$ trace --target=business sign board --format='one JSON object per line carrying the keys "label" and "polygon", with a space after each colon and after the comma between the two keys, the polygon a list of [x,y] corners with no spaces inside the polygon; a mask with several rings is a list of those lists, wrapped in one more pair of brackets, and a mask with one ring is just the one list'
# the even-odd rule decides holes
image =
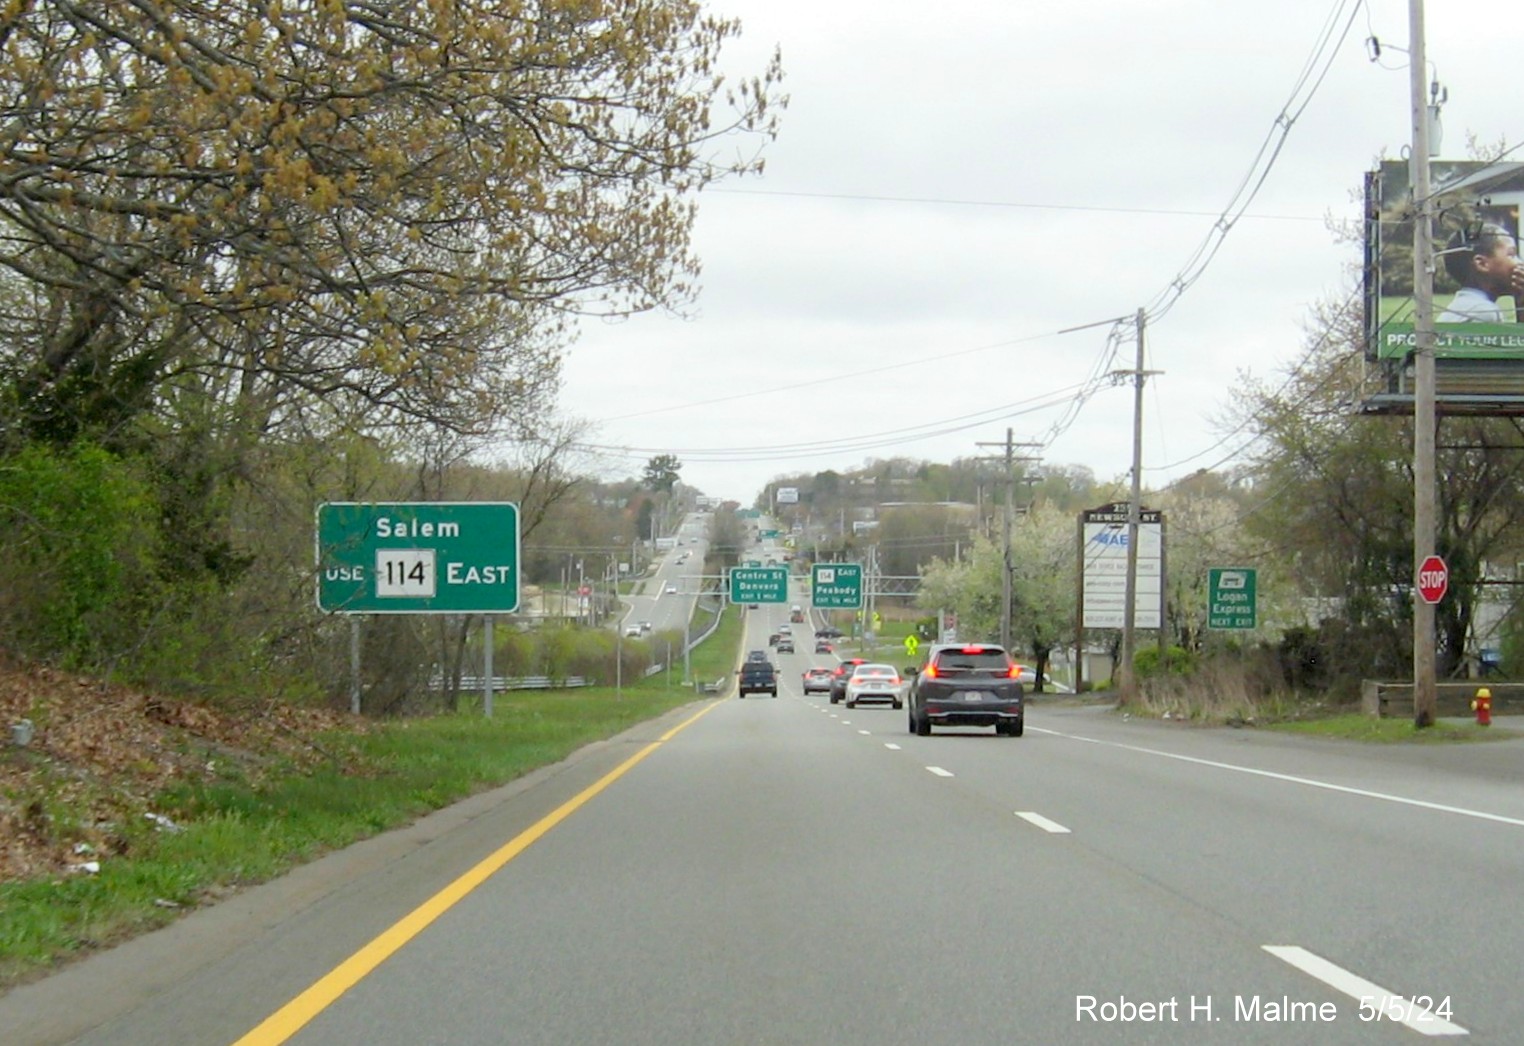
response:
{"label": "business sign board", "polygon": [[731,569],[729,577],[729,589],[731,602],[740,604],[787,603],[788,569],[780,567],[736,567]]}
{"label": "business sign board", "polygon": [[519,507],[511,503],[481,502],[375,503],[337,502],[318,505],[316,525],[317,604],[322,611],[340,613],[512,613],[519,606]]}
{"label": "business sign board", "polygon": [[778,487],[776,494],[776,502],[779,504],[797,504],[799,500],[799,491],[797,487]]}
{"label": "business sign board", "polygon": [[[1125,624],[1129,525],[1127,503],[1116,503],[1083,512],[1081,516],[1082,628],[1124,628]],[[1133,623],[1137,628],[1160,628],[1163,620],[1163,517],[1161,511],[1140,509]]]}
{"label": "business sign board", "polygon": [[[1524,192],[1524,162],[1433,161],[1429,164],[1435,196],[1433,238],[1436,259],[1433,292],[1435,325],[1436,407],[1441,413],[1508,415],[1524,413],[1524,327],[1513,321],[1516,303],[1508,289],[1508,268],[1503,255],[1518,239]],[[1408,161],[1393,159],[1366,177],[1365,310],[1367,359],[1378,362],[1386,388],[1361,405],[1366,413],[1411,413],[1415,381],[1411,357],[1416,346],[1413,259],[1414,215]]]}
{"label": "business sign board", "polygon": [[1210,630],[1253,630],[1257,623],[1256,570],[1248,568],[1211,568],[1208,572],[1208,614],[1206,627]]}
{"label": "business sign board", "polygon": [[811,580],[811,603],[818,609],[860,609],[863,605],[862,565],[858,564],[838,563],[817,564],[812,565]]}

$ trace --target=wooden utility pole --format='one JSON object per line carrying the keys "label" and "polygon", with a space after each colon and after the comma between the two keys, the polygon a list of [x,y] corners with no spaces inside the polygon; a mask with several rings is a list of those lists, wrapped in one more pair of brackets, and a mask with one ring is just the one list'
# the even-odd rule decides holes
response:
{"label": "wooden utility pole", "polygon": [[1145,349],[1145,312],[1141,307],[1136,314],[1136,363],[1134,371],[1134,407],[1131,482],[1128,515],[1127,559],[1124,598],[1124,609],[1120,675],[1120,704],[1130,704],[1137,696],[1133,662],[1135,646],[1135,612],[1139,532],[1141,520],[1141,479],[1143,391],[1146,374],[1144,369]]}
{"label": "wooden utility pole", "polygon": [[1409,0],[1410,30],[1410,95],[1412,114],[1411,182],[1414,204],[1413,266],[1415,311],[1414,467],[1413,629],[1414,725],[1420,728],[1434,725],[1437,705],[1435,650],[1435,606],[1422,599],[1417,582],[1421,563],[1436,550],[1436,382],[1433,295],[1434,255],[1432,240],[1433,205],[1429,164],[1430,141],[1423,0]]}
{"label": "wooden utility pole", "polygon": [[[979,443],[978,446],[1004,446],[1003,464],[1006,482],[1006,490],[1003,517],[1003,549],[1002,598],[999,641],[1002,648],[1011,651],[1011,627],[1013,588],[1012,533],[1014,514],[1014,494],[1015,478],[1013,466],[1016,459],[1014,455],[1015,447],[1036,447],[1041,445],[1032,443],[1015,444],[1013,440],[1013,430],[1008,427],[1004,444]],[[1029,457],[1020,460],[1034,460]]]}

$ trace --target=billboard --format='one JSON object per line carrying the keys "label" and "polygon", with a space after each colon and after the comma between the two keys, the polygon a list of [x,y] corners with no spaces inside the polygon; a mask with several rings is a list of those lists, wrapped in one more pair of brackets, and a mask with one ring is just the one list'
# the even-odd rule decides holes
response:
{"label": "billboard", "polygon": [[[1436,408],[1443,413],[1524,414],[1524,325],[1519,324],[1512,275],[1524,195],[1524,162],[1434,161],[1430,165],[1435,198],[1433,211]],[[1366,178],[1365,311],[1366,357],[1380,369],[1386,387],[1362,406],[1367,413],[1411,413],[1413,394],[1414,305],[1413,240],[1415,210],[1407,160],[1386,161]]]}
{"label": "billboard", "polygon": [[[1126,581],[1128,558],[1128,503],[1116,503],[1084,511],[1081,516],[1081,628],[1124,628],[1126,614]],[[1140,628],[1160,628],[1163,620],[1164,584],[1164,541],[1162,512],[1141,507],[1133,611],[1134,626]]]}
{"label": "billboard", "polygon": [[776,498],[777,504],[797,504],[799,500],[799,491],[797,487],[777,487]]}

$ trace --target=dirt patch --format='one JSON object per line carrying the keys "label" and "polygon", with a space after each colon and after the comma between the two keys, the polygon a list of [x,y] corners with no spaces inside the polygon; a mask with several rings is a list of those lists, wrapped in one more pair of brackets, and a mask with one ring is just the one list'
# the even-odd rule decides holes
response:
{"label": "dirt patch", "polygon": [[[232,772],[254,780],[270,768],[310,765],[328,758],[318,739],[325,731],[356,725],[346,716],[326,710],[294,707],[281,701],[260,700],[204,702],[168,697],[0,657],[0,882],[87,871],[86,866],[123,850],[129,826],[164,816],[154,808],[154,798],[170,785],[189,779],[209,780]],[[31,735],[24,746],[15,742],[27,732]]]}

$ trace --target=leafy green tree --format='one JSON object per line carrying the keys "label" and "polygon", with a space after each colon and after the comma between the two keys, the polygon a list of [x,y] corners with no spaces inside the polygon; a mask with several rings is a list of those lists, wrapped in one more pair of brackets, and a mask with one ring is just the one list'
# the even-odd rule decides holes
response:
{"label": "leafy green tree", "polygon": [[[1324,619],[1325,644],[1341,675],[1401,678],[1411,672],[1413,558],[1411,418],[1352,416],[1348,405],[1361,399],[1365,390],[1357,309],[1319,312],[1317,337],[1295,371],[1277,389],[1251,381],[1239,393],[1240,414],[1260,437],[1252,475],[1259,502],[1246,520],[1246,532],[1263,542],[1303,586],[1302,595],[1314,605],[1338,609]],[[1455,674],[1462,664],[1486,562],[1511,562],[1520,545],[1519,520],[1524,514],[1524,438],[1515,420],[1461,416],[1441,420],[1438,456],[1437,550],[1451,567],[1450,592],[1436,610],[1439,674]]]}
{"label": "leafy green tree", "polygon": [[655,456],[649,459],[643,470],[642,483],[651,490],[670,494],[681,475],[682,463],[675,455],[665,454]]}
{"label": "leafy green tree", "polygon": [[1052,650],[1073,642],[1077,577],[1074,521],[1072,515],[1044,502],[1033,507],[1012,531],[1012,644],[1032,656],[1038,676],[1037,688],[1040,692]]}

